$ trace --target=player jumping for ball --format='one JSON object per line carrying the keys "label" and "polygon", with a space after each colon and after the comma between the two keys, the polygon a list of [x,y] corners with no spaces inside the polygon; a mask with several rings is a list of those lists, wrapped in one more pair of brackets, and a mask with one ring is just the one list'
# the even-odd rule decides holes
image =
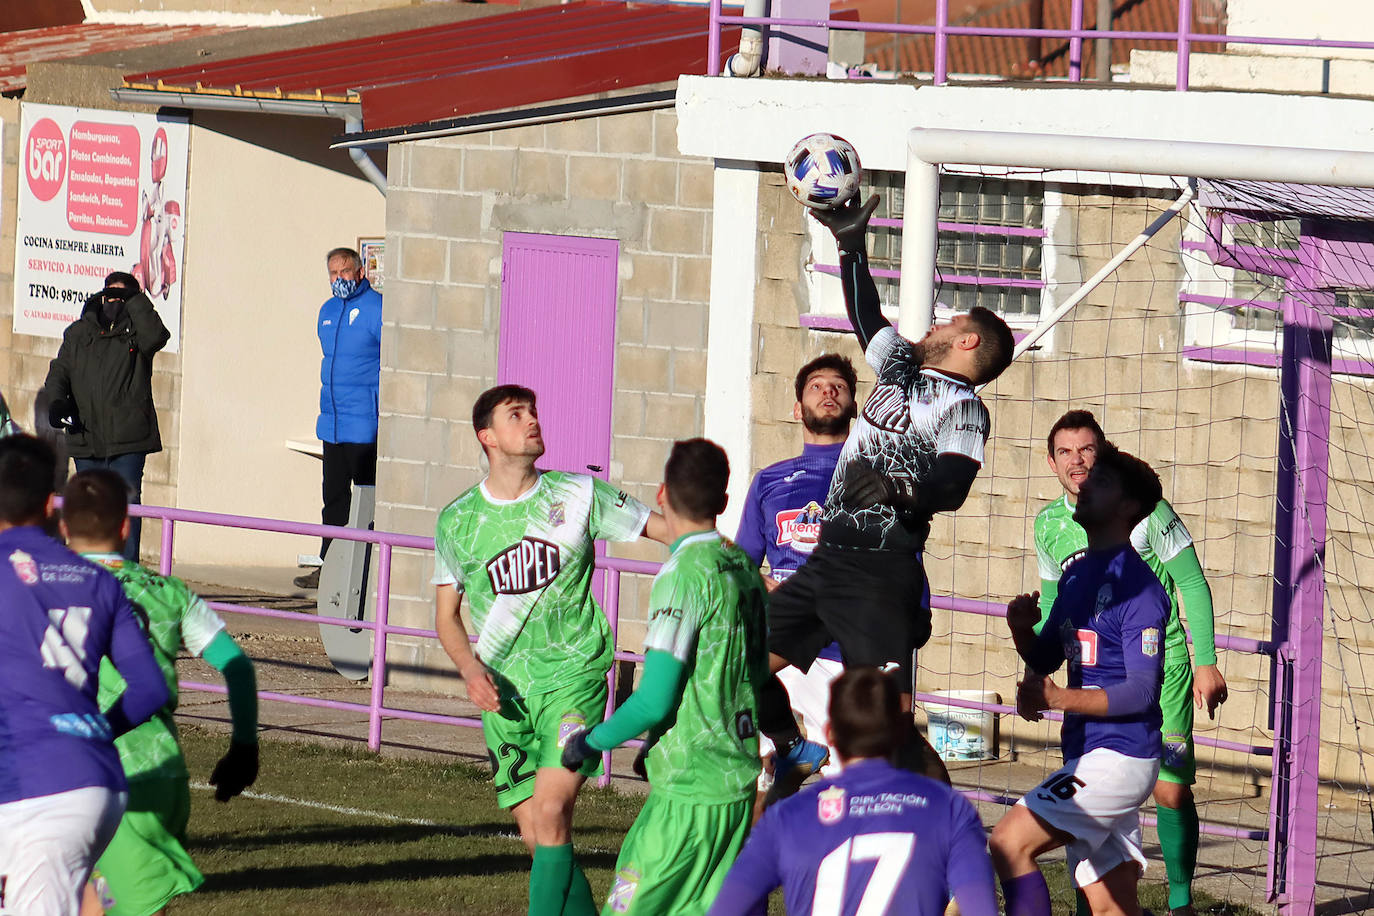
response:
{"label": "player jumping for ball", "polygon": [[760,763],[755,725],[757,691],[767,675],[765,636],[765,590],[754,563],[716,531],[716,518],[725,507],[729,468],[724,450],[706,439],[676,442],[666,464],[658,502],[673,540],[671,556],[654,579],[651,592],[644,668],[639,687],[609,720],[568,740],[562,759],[573,770],[645,731],[649,732],[641,758],[651,791],[619,852],[615,881],[603,915],[701,916],[712,903],[748,832]]}
{"label": "player jumping for ball", "polygon": [[[1050,916],[1050,896],[1035,859],[1054,848],[1066,847],[1070,876],[1096,916],[1138,916],[1137,884],[1145,863],[1141,847],[1139,808],[1156,784],[1162,751],[1160,696],[1164,656],[1163,635],[1171,604],[1162,584],[1130,544],[1132,531],[1163,498],[1158,477],[1143,461],[1104,445],[1089,475],[1080,484],[1073,518],[1086,532],[1087,552],[1064,572],[1051,612],[1037,635],[1035,628],[1040,619],[1036,594],[1017,596],[1007,607],[1007,622],[1018,652],[1031,670],[1019,687],[1017,707],[1033,721],[1047,708],[1064,712],[1061,740],[1065,765],[1021,799],[997,824],[990,841],[993,861],[1003,886],[1007,916]],[[1067,660],[1069,669],[1067,687],[1059,687],[1048,677]]]}
{"label": "player jumping for ball", "polygon": [[[1147,518],[1132,531],[1132,545],[1158,577],[1170,597],[1170,612],[1164,638],[1164,677],[1161,695],[1163,751],[1159,780],[1154,788],[1159,838],[1169,884],[1168,905],[1172,916],[1192,916],[1191,886],[1199,842],[1199,821],[1192,789],[1196,768],[1192,731],[1195,705],[1215,717],[1215,710],[1227,697],[1226,682],[1217,666],[1211,593],[1187,527],[1166,499],[1161,499]],[[1061,574],[1086,550],[1086,533],[1073,519],[1074,499],[1107,439],[1091,411],[1071,409],[1055,422],[1047,437],[1049,465],[1063,487],[1064,495],[1041,509],[1035,520],[1035,539],[1041,583],[1040,610],[1042,621],[1051,610]],[[1179,612],[1181,598],[1197,654],[1196,673],[1189,657],[1186,632]]]}
{"label": "player jumping for ball", "polygon": [[[934,327],[919,343],[902,338],[883,316],[866,257],[866,228],[879,199],[875,194],[862,207],[852,200],[839,210],[813,212],[834,234],[840,253],[840,274],[850,321],[877,379],[840,456],[825,505],[818,545],[801,569],[772,594],[769,613],[770,668],[775,672],[790,664],[806,671],[826,644],[838,641],[845,665],[894,666],[904,686],[903,705],[909,710],[914,654],[930,635],[930,613],[921,606],[926,581],[920,557],[933,514],[961,507],[980,468],[991,420],[974,387],[994,380],[1010,364],[1014,342],[1007,324],[987,309],[977,308]],[[826,749],[800,737],[782,683],[772,677],[760,700],[760,726],[779,748],[776,791],[783,795],[826,760]],[[902,765],[948,781],[948,773],[912,724],[903,743]]]}
{"label": "player jumping for ball", "polygon": [[[130,803],[112,840],[99,859],[82,908],[82,916],[148,916],[162,912],[174,897],[194,891],[205,880],[185,849],[190,809],[189,772],[179,744],[174,716],[178,695],[176,659],[183,646],[193,657],[201,657],[225,676],[232,727],[230,748],[209,777],[219,801],[227,801],[255,782],[258,770],[256,679],[253,666],[226,630],[224,621],[178,578],[160,576],[121,555],[128,529],[127,484],[113,471],[98,469],[77,473],[64,488],[61,529],[71,549],[111,571],[145,619],[149,639],[171,697],[152,719],[115,741],[129,786]],[[124,681],[110,666],[100,669],[98,702],[105,709],[124,693]]]}
{"label": "player jumping for ball", "polygon": [[761,912],[771,890],[781,884],[787,912],[793,916],[848,916],[899,913],[915,916],[941,916],[952,897],[964,916],[997,916],[996,892],[983,827],[973,806],[951,787],[896,767],[891,763],[905,730],[898,689],[890,677],[873,668],[853,668],[842,674],[831,686],[827,731],[844,765],[842,772],[770,808],[755,828],[721,890],[709,916],[742,916]]}
{"label": "player jumping for ball", "polygon": [[[503,384],[480,394],[473,407],[473,427],[489,463],[488,477],[443,508],[437,520],[435,560],[436,628],[442,645],[462,675],[470,699],[482,710],[483,731],[492,762],[498,803],[509,808],[532,855],[529,913],[539,916],[597,912],[586,877],[574,861],[571,836],[572,810],[582,782],[599,771],[599,758],[588,759],[576,773],[560,766],[560,752],[569,735],[603,719],[614,646],[609,624],[591,596],[595,539],[631,541],[643,534],[661,542],[667,539],[662,517],[619,490],[591,476],[535,468],[545,450],[533,390]],[[478,639],[474,650],[458,610],[465,593]]]}

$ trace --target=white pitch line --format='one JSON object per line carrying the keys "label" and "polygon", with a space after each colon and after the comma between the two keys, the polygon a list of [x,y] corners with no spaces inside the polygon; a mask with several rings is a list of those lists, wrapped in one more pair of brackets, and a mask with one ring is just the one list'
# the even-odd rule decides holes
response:
{"label": "white pitch line", "polygon": [[[387,822],[430,827],[442,827],[455,831],[471,832],[466,828],[450,825],[427,819],[405,817],[385,812],[357,808],[246,790],[242,793],[242,797],[327,811],[334,813],[371,818]],[[206,783],[192,782],[189,787],[197,790],[213,791],[214,787]],[[520,840],[520,835],[513,833],[489,834],[497,838]]]}

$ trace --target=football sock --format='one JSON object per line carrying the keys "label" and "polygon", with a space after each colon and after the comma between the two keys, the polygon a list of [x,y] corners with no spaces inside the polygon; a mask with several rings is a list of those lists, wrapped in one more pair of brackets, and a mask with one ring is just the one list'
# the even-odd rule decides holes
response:
{"label": "football sock", "polygon": [[760,730],[773,741],[780,755],[786,754],[802,739],[791,709],[787,692],[775,674],[768,677],[758,697],[759,723]]}
{"label": "football sock", "polygon": [[940,757],[926,742],[913,722],[905,723],[905,733],[898,748],[896,764],[899,768],[920,774],[949,785],[951,781],[948,771]]}
{"label": "football sock", "polygon": [[561,916],[567,900],[574,867],[571,843],[557,846],[535,845],[529,885],[529,916]]}
{"label": "football sock", "polygon": [[1037,869],[1016,878],[1004,879],[1001,884],[1005,901],[1006,916],[1051,916],[1051,902],[1048,888],[1043,874]]}
{"label": "football sock", "polygon": [[1088,904],[1087,899],[1081,889],[1075,889],[1075,895],[1076,905],[1075,912],[1075,916],[1091,916],[1091,910]]}
{"label": "football sock", "polygon": [[575,861],[572,866],[572,874],[566,902],[562,911],[562,916],[597,916],[599,909],[592,894],[587,878]]}
{"label": "football sock", "polygon": [[1168,905],[1171,910],[1192,904],[1191,885],[1196,866],[1199,837],[1199,821],[1194,799],[1189,795],[1179,809],[1173,809],[1160,805],[1156,805],[1157,828],[1168,881]]}

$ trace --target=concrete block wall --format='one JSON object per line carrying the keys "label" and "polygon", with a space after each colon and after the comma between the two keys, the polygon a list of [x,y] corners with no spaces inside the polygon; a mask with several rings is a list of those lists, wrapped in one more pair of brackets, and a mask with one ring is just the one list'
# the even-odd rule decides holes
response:
{"label": "concrete block wall", "polygon": [[[712,186],[711,164],[677,155],[675,113],[660,111],[577,120],[390,146],[387,234],[389,270],[383,346],[377,526],[389,530],[431,535],[437,510],[482,478],[485,469],[470,423],[470,406],[479,392],[496,382],[499,331],[502,232],[513,231],[610,238],[620,241],[620,279],[610,479],[651,506],[671,441],[702,433]],[[392,620],[411,626],[432,626],[431,557],[399,552],[393,578]],[[434,643],[397,638],[391,651],[401,666],[392,683],[451,690],[450,663]],[[637,648],[642,638],[648,582],[628,576],[623,594],[621,645]],[[614,545],[614,554],[661,561],[667,552],[654,543]]]}

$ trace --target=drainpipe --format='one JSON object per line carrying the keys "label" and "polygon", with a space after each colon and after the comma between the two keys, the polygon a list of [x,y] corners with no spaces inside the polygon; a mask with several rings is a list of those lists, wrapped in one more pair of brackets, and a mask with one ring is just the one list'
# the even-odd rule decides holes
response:
{"label": "drainpipe", "polygon": [[[348,154],[358,169],[379,191],[384,197],[387,192],[387,181],[386,176],[362,147],[348,147]],[[345,116],[344,121],[346,134],[359,133],[363,125],[361,119],[353,116]]]}
{"label": "drainpipe", "polygon": [[[763,34],[760,28],[753,26],[744,26],[742,32],[738,52],[729,58],[726,65],[726,75],[740,77],[756,76],[760,74],[764,48]],[[745,0],[744,17],[759,18],[766,16],[768,0]]]}

